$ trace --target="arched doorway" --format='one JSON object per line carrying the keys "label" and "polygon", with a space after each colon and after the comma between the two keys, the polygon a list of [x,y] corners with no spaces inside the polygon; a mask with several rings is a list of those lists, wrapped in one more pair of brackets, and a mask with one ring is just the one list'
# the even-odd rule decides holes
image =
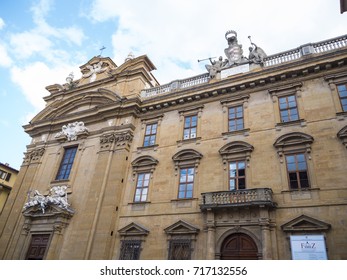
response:
{"label": "arched doorway", "polygon": [[222,244],[221,249],[220,259],[231,260],[258,260],[258,249],[256,244],[252,238],[246,234],[242,233],[236,233],[230,235],[226,237]]}

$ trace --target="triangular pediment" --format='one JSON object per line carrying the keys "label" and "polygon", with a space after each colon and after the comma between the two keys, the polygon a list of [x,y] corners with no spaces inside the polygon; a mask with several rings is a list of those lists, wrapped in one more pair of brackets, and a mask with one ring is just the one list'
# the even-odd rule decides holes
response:
{"label": "triangular pediment", "polygon": [[143,226],[137,223],[136,223],[133,222],[128,225],[124,227],[118,231],[121,236],[133,236],[148,235],[149,231],[148,229],[147,229]]}
{"label": "triangular pediment", "polygon": [[180,220],[179,221],[168,227],[163,230],[168,234],[197,234],[200,230],[200,229],[184,221]]}
{"label": "triangular pediment", "polygon": [[302,215],[286,223],[281,226],[282,230],[286,232],[300,232],[319,231],[326,231],[330,229],[331,225],[322,221],[316,219],[305,215]]}

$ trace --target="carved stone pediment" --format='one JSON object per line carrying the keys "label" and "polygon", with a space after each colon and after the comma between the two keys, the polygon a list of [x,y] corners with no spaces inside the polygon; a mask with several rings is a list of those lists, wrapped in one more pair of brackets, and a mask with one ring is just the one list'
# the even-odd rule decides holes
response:
{"label": "carved stone pediment", "polygon": [[200,230],[200,229],[184,221],[180,220],[179,221],[168,227],[163,230],[168,234],[175,235],[184,234],[182,235],[191,234],[197,234]]}
{"label": "carved stone pediment", "polygon": [[141,225],[133,222],[133,223],[130,224],[124,227],[118,231],[121,236],[144,236],[148,235],[149,232],[150,231]]}
{"label": "carved stone pediment", "polygon": [[302,215],[286,223],[281,226],[282,230],[286,232],[315,232],[326,231],[330,229],[331,225],[322,221],[316,219],[305,215]]}

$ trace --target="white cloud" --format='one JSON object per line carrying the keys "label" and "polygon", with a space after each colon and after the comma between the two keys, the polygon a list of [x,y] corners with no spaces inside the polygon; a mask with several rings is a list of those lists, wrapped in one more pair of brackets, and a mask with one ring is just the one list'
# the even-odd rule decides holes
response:
{"label": "white cloud", "polygon": [[43,98],[44,96],[48,96],[50,93],[44,88],[47,86],[52,84],[61,83],[61,84],[65,83],[65,79],[71,71],[72,68],[75,73],[79,73],[79,69],[77,69],[70,65],[64,64],[54,67],[50,67],[42,62],[35,62],[20,69],[17,65],[11,69],[11,80],[15,83],[20,87],[22,92],[30,103],[33,105],[37,112],[43,109],[45,105]]}
{"label": "white cloud", "polygon": [[27,58],[31,56],[36,53],[40,53],[41,55],[48,51],[52,46],[52,42],[44,36],[36,33],[37,32],[23,32],[23,33],[11,35],[10,39],[10,43],[16,55],[22,58]]}
{"label": "white cloud", "polygon": [[[243,45],[244,55],[248,56],[248,47],[250,43],[247,36],[252,35],[252,41],[265,50],[269,55],[298,47],[303,44],[329,39],[330,34],[341,35],[336,30],[344,30],[347,23],[346,18],[340,18],[338,3],[332,3],[328,0],[293,0],[283,5],[282,1],[274,0],[253,1],[249,0],[242,1],[220,0],[212,2],[208,0],[199,0],[135,1],[95,0],[92,5],[90,16],[94,21],[103,22],[116,19],[119,24],[116,31],[112,36],[115,60],[119,65],[131,50],[136,55],[147,54],[157,67],[159,80],[165,82],[179,78],[186,74],[187,70],[176,61],[181,61],[197,74],[205,71],[203,63],[197,65],[197,59],[224,55],[224,49],[227,45],[224,36],[225,32],[230,29],[237,30],[239,42]],[[168,65],[168,61],[176,62]],[[170,67],[176,65],[175,69]]]}
{"label": "white cloud", "polygon": [[0,43],[0,66],[7,67],[11,66],[12,62],[12,60],[8,54],[6,47]]}
{"label": "white cloud", "polygon": [[48,61],[58,63],[63,56],[63,61],[66,59],[67,53],[66,51],[58,48],[56,43],[61,40],[80,46],[86,37],[82,29],[78,27],[72,26],[64,28],[59,28],[49,25],[46,20],[49,15],[53,2],[49,0],[41,0],[36,5],[32,6],[31,10],[33,13],[33,20],[36,26],[31,30],[19,33],[14,33],[10,35],[10,44],[12,49],[16,56],[18,56],[23,59],[27,59],[34,55],[38,54]]}
{"label": "white cloud", "polygon": [[0,31],[5,25],[5,24],[4,20],[0,17]]}

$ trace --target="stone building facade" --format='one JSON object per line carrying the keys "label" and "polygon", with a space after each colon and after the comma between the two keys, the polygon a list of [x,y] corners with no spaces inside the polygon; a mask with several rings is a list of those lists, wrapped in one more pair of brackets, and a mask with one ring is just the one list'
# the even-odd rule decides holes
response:
{"label": "stone building facade", "polygon": [[0,259],[293,259],[308,258],[347,259],[347,149],[347,37],[343,36],[269,56],[254,44],[250,50],[260,52],[244,57],[238,46],[236,31],[226,33],[228,47],[225,51],[227,59],[219,64],[212,60],[207,73],[160,86],[151,72],[155,67],[147,56],[129,57],[119,67],[109,58],[95,57],[81,67],[82,77],[76,81],[71,74],[64,85],[55,84],[47,87],[50,95],[44,98],[47,105],[24,129],[32,137],[17,179],[16,185],[0,218]]}
{"label": "stone building facade", "polygon": [[10,193],[15,183],[18,172],[19,171],[10,166],[6,163],[4,164],[0,162],[0,215],[2,211]]}

